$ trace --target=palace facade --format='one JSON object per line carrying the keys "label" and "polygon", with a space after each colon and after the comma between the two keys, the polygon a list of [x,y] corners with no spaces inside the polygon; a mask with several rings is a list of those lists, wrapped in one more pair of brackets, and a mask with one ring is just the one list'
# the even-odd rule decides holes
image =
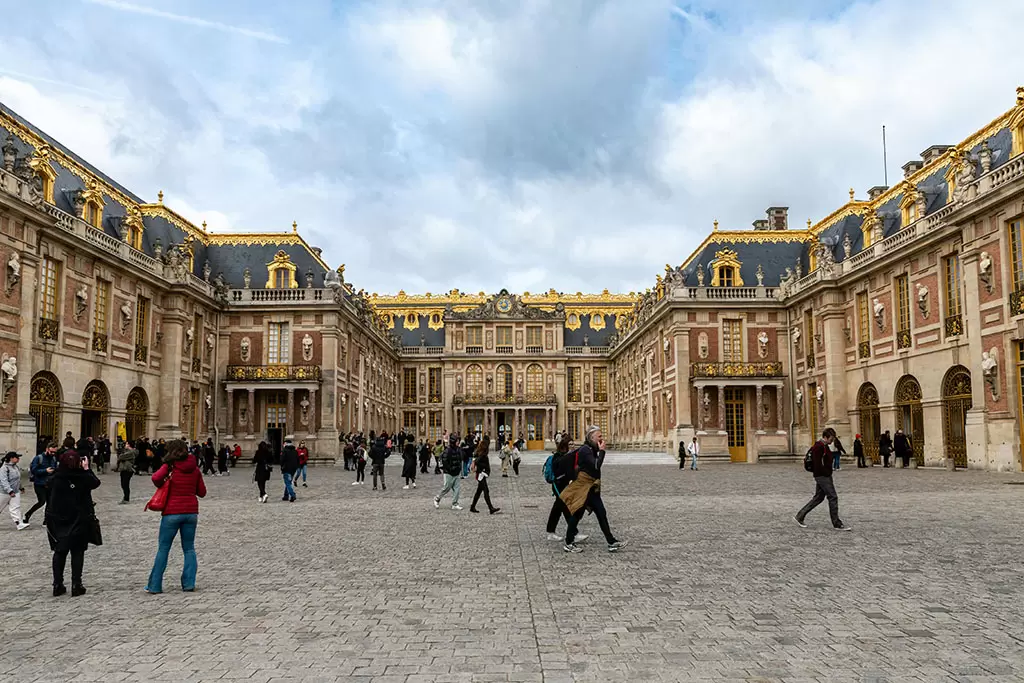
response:
{"label": "palace facade", "polygon": [[902,429],[911,435],[917,463],[1020,471],[1024,394],[1024,90],[1018,88],[1015,106],[956,145],[934,145],[903,167],[904,177],[892,187],[874,187],[803,229],[790,228],[787,207],[772,207],[747,230],[715,229],[680,266],[667,265],[645,293],[513,293],[369,294],[345,281],[344,266],[332,269],[298,231],[218,234],[196,225],[163,204],[143,200],[1,104],[0,209],[0,448],[31,452],[42,438],[88,435],[212,438],[252,451],[260,440],[304,439],[319,458],[336,458],[340,433],[399,428],[433,440],[445,430],[523,436],[533,449],[551,448],[554,431],[568,429],[578,440],[587,424],[598,424],[618,449],[668,451],[697,434],[705,456],[748,462],[802,453],[824,426],[834,426],[848,444],[857,431],[875,459],[880,431]]}

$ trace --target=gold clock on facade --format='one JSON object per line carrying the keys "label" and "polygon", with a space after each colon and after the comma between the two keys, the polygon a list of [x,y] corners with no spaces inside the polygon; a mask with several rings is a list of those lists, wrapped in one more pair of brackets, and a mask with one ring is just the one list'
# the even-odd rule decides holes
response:
{"label": "gold clock on facade", "polygon": [[496,307],[499,312],[503,313],[507,313],[511,310],[512,306],[510,299],[506,297],[501,297],[496,303]]}

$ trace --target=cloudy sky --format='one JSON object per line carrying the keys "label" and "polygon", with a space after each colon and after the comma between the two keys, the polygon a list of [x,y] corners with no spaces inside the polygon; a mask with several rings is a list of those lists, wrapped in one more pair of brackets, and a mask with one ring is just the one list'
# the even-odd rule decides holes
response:
{"label": "cloudy sky", "polygon": [[888,126],[890,183],[902,164],[933,143],[955,143],[1013,105],[1014,86],[1024,83],[1024,55],[1009,28],[1024,26],[1024,4],[1018,0],[878,0],[870,3],[835,0],[300,0],[0,0],[0,99],[146,199],[163,189],[170,207],[219,231],[289,230],[292,220],[333,266],[345,262],[350,281],[371,291],[513,290],[626,291],[648,287],[666,263],[680,264],[718,218],[725,229],[745,229],[771,205],[789,205],[792,228],[825,215],[846,200],[851,185],[859,194],[882,181],[880,126]]}

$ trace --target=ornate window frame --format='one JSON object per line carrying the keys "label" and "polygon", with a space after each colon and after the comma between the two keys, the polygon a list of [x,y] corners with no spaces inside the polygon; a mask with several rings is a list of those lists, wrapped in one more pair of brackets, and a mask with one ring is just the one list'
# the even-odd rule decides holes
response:
{"label": "ornate window frame", "polygon": [[297,289],[298,287],[296,276],[297,266],[291,262],[290,255],[283,250],[279,250],[275,255],[273,261],[266,264],[268,269],[268,277],[266,289],[277,289],[276,282],[278,270],[286,270],[288,273],[288,289]]}
{"label": "ornate window frame", "polygon": [[29,165],[42,180],[44,201],[51,204],[54,204],[54,191],[57,174],[50,163],[50,149],[48,145],[43,145],[34,152],[28,163]]}
{"label": "ornate window frame", "polygon": [[[741,264],[736,251],[727,248],[716,252],[715,257],[711,264],[712,274],[711,287],[727,286],[740,287],[744,286],[741,274]],[[726,268],[732,269],[732,282],[727,285],[725,281],[729,278],[724,277]]]}

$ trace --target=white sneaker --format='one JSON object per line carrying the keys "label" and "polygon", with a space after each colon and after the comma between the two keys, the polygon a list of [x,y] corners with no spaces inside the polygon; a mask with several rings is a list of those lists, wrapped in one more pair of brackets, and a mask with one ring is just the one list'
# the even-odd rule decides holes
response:
{"label": "white sneaker", "polygon": [[439,509],[440,498],[436,497],[433,500],[434,505],[435,509]]}
{"label": "white sneaker", "polygon": [[409,485],[405,485],[401,488],[403,488],[403,490],[409,490]]}
{"label": "white sneaker", "polygon": [[564,538],[556,533],[548,533],[546,537],[547,540],[552,541],[560,541]]}
{"label": "white sneaker", "polygon": [[353,481],[351,485],[357,485],[361,483],[362,482],[357,481]]}
{"label": "white sneaker", "polygon": [[412,484],[412,488],[416,489],[416,484],[414,481]]}
{"label": "white sneaker", "polygon": [[30,524],[26,522],[21,522],[15,527],[19,530],[22,530],[27,528],[31,525]]}
{"label": "white sneaker", "polygon": [[261,502],[265,504],[266,503],[268,499],[268,495],[266,494],[262,496]]}
{"label": "white sneaker", "polygon": [[361,485],[365,484],[365,481],[359,481],[358,483]]}
{"label": "white sneaker", "polygon": [[456,504],[452,506],[452,509],[458,511],[462,511],[464,508],[460,505]]}

